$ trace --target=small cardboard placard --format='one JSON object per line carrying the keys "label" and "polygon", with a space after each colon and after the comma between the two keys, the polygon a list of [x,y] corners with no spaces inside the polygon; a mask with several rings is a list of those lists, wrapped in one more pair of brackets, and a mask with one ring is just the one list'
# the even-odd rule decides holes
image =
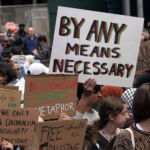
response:
{"label": "small cardboard placard", "polygon": [[17,108],[0,108],[0,143],[4,140],[6,140],[11,143],[14,145],[12,146],[30,146],[32,143],[34,131],[35,124],[38,120],[38,109]]}
{"label": "small cardboard placard", "polygon": [[28,75],[30,76],[26,76],[25,95],[24,107],[27,108],[38,108],[40,113],[40,116],[45,120],[58,118],[61,112],[65,112],[70,116],[75,116],[76,112],[76,107],[78,79],[78,75],[41,75],[37,76],[33,75]]}
{"label": "small cardboard placard", "polygon": [[39,123],[36,124],[36,132],[38,139],[39,146],[44,150],[65,150],[63,149],[70,150],[74,150],[79,149],[77,150],[82,150],[84,139],[87,124],[87,120],[85,119],[80,119],[78,120],[59,121],[51,121],[47,122]]}
{"label": "small cardboard placard", "polygon": [[17,90],[18,92],[19,88],[18,86],[8,86],[0,85],[0,88],[5,89],[13,90]]}
{"label": "small cardboard placard", "polygon": [[139,54],[138,56],[136,69],[134,83],[135,83],[140,76],[141,76],[143,71],[150,70],[150,41],[145,41],[147,42],[144,42],[140,45]]}
{"label": "small cardboard placard", "polygon": [[20,107],[21,99],[21,91],[12,90],[2,89],[0,87],[0,107],[12,107],[10,108]]}

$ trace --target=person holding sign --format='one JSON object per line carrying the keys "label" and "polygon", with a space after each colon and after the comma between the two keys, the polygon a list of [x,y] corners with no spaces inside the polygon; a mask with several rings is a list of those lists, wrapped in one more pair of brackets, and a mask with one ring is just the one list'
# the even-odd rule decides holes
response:
{"label": "person holding sign", "polygon": [[2,146],[1,145],[1,150],[14,150],[14,148],[12,144],[12,143],[9,142],[4,140],[1,144]]}
{"label": "person holding sign", "polygon": [[[100,86],[98,85],[96,85],[96,80],[94,79],[89,78],[84,84],[83,86],[83,84],[79,84],[78,89],[78,97],[80,100],[76,108],[77,112],[76,113],[76,118],[84,118],[88,119],[88,124],[92,124],[93,121],[99,119],[99,114],[98,116],[97,110],[96,112],[93,108],[93,106],[98,105],[101,103],[102,99],[102,91]],[[83,90],[83,94],[82,92]]]}

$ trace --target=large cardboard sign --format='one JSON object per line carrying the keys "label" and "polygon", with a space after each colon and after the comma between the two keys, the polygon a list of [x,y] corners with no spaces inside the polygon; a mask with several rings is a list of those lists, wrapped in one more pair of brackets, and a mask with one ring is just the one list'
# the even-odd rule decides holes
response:
{"label": "large cardboard sign", "polygon": [[57,121],[38,123],[36,125],[36,132],[38,137],[39,145],[43,150],[65,150],[82,150],[83,143],[86,129],[87,124],[87,120],[83,119],[79,119],[81,120],[75,120],[61,121]]}
{"label": "large cardboard sign", "polygon": [[0,87],[0,107],[10,107],[15,108],[16,107],[20,107],[21,99],[21,91],[12,90],[2,89]]}
{"label": "large cardboard sign", "polygon": [[15,146],[30,146],[32,143],[33,138],[34,130],[35,125],[38,120],[38,109],[17,108],[0,108],[0,143],[4,140],[6,140],[11,143]]}
{"label": "large cardboard sign", "polygon": [[33,76],[29,75],[31,76],[26,76],[25,95],[24,107],[27,108],[38,108],[40,113],[40,115],[44,120],[53,119],[57,119],[59,116],[61,112],[65,112],[70,116],[75,116],[76,112],[77,89],[78,83],[78,75],[47,75]]}
{"label": "large cardboard sign", "polygon": [[107,85],[127,87],[131,87],[133,83],[136,66],[137,59],[144,19],[142,18],[132,17],[120,15],[110,14],[77,9],[70,8],[64,7],[58,7],[54,38],[52,55],[50,61],[50,73],[54,74],[58,74],[62,73],[69,74],[79,73],[79,82],[83,83],[90,77],[94,77],[97,81],[98,84]]}
{"label": "large cardboard sign", "polygon": [[145,71],[150,70],[150,41],[145,41],[147,42],[143,42],[140,46],[139,53],[138,57],[137,62],[136,70],[134,84],[140,76],[141,76],[143,71]]}

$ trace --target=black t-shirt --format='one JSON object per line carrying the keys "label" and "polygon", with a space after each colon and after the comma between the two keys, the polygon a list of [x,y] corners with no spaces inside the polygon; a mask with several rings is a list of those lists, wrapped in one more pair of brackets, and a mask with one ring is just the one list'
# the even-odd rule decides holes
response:
{"label": "black t-shirt", "polygon": [[146,74],[144,74],[139,77],[134,85],[135,88],[137,88],[141,86],[142,84],[146,83],[150,83],[150,73]]}
{"label": "black t-shirt", "polygon": [[105,149],[109,143],[110,142],[99,133],[98,134],[98,139],[97,143],[99,144],[100,148],[100,150],[105,150]]}

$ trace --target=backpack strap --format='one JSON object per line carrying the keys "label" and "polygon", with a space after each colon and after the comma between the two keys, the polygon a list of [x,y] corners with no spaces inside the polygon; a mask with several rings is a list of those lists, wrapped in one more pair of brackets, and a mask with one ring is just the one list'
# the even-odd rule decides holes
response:
{"label": "backpack strap", "polygon": [[128,120],[127,120],[123,128],[124,129],[128,128],[131,124],[135,122],[135,120],[134,119],[130,119]]}
{"label": "backpack strap", "polygon": [[135,141],[133,133],[131,129],[129,128],[125,129],[125,130],[129,131],[131,135],[131,139],[133,147],[134,150],[135,150]]}

